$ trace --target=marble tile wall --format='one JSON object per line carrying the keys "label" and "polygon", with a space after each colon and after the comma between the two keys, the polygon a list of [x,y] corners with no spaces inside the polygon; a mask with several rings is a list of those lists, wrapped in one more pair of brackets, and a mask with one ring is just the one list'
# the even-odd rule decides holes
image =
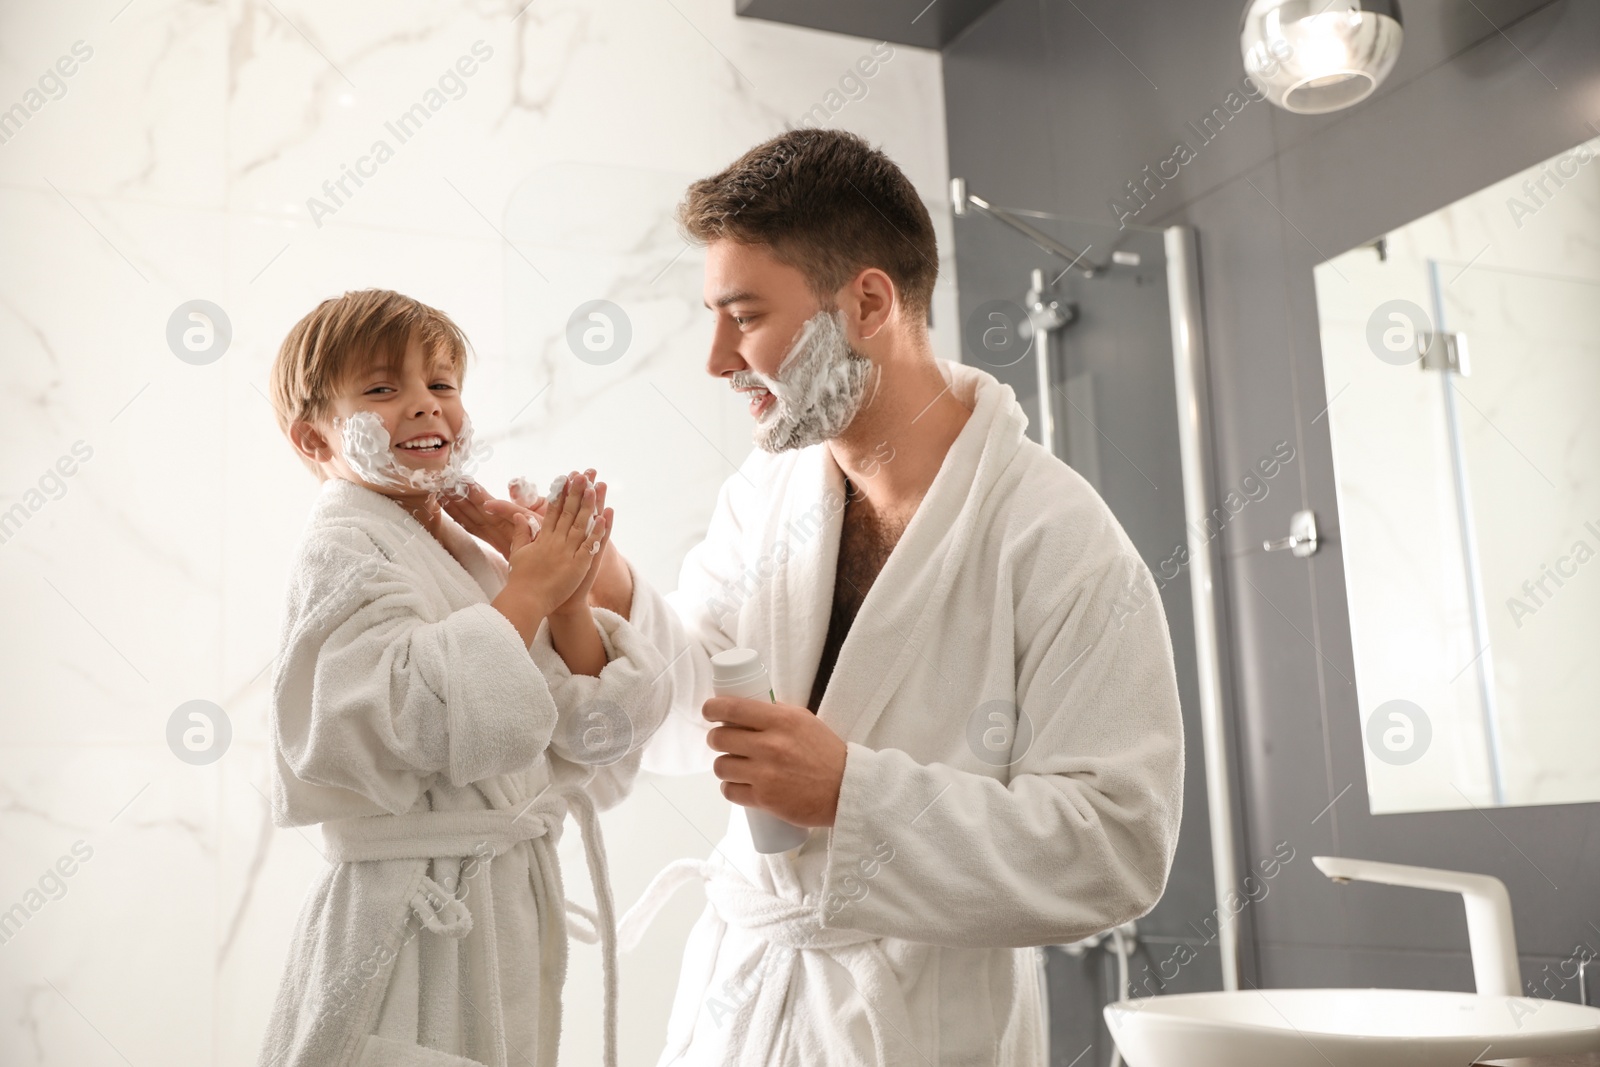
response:
{"label": "marble tile wall", "polygon": [[[594,464],[613,486],[618,542],[663,589],[703,530],[718,486],[750,448],[745,410],[703,371],[710,321],[700,305],[700,256],[677,237],[669,212],[684,186],[810,113],[882,145],[919,187],[949,248],[942,84],[937,54],[898,46],[856,99],[834,91],[872,42],[736,18],[730,0],[537,0],[315,4],[299,0],[73,0],[0,9],[0,335],[7,447],[0,463],[0,593],[8,607],[0,749],[0,915],[11,909],[0,947],[0,1062],[7,1064],[253,1064],[294,918],[320,857],[320,834],[271,827],[266,692],[289,553],[317,488],[278,433],[265,397],[268,365],[285,330],[320,299],[352,287],[391,286],[449,311],[476,346],[464,400],[493,453],[482,471],[488,485]],[[668,859],[707,854],[729,814],[711,776],[648,780],[604,819],[618,901],[628,903]],[[653,1063],[662,1041],[683,939],[702,899],[685,892],[623,965],[623,1063]],[[598,1063],[600,974],[593,947],[574,944],[562,1062]],[[605,367],[578,361],[563,340],[569,314],[591,298],[618,303],[633,325],[630,349]],[[220,759],[198,767],[178,760],[165,739],[170,716],[190,699],[223,708],[232,736]],[[227,350],[203,366],[178,359],[167,341],[169,317],[191,300],[213,301],[232,327]],[[937,354],[957,359],[952,272],[946,258],[934,305]],[[562,844],[574,899],[589,900],[575,831]]]}

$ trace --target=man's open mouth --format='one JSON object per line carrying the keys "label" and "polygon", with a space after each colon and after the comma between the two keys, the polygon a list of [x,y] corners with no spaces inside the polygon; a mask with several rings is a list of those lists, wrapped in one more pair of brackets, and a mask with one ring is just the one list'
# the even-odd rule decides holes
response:
{"label": "man's open mouth", "polygon": [[739,390],[747,395],[749,411],[752,416],[757,417],[764,413],[775,399],[772,393],[764,387],[755,386],[743,388]]}

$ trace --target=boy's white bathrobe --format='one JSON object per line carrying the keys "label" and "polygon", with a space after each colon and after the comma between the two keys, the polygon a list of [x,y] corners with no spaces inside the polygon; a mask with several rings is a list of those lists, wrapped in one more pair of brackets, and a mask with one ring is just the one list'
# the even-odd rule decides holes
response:
{"label": "boy's white bathrobe", "polygon": [[[939,361],[954,394],[972,413],[856,616],[818,712],[848,746],[836,821],[789,854],[755,854],[742,808],[732,806],[728,832],[707,861],[679,860],[662,872],[621,926],[625,951],[676,885],[703,878],[709,904],[690,934],[661,1064],[991,1066],[1046,1063],[1035,946],[1071,942],[1146,913],[1163,893],[1178,832],[1184,763],[1179,703],[1168,630],[1148,569],[1104,503],[1080,476],[1024,436],[1026,420],[1012,390],[978,368]],[[777,701],[806,706],[829,624],[843,504],[844,478],[825,445],[774,455],[758,451],[722,487],[706,537],[685,559],[677,592],[661,598],[636,575],[630,621],[656,643],[670,663],[673,709],[645,752],[644,770],[673,774],[712,769],[701,705],[711,693],[708,655],[733,646],[754,647],[768,666]]]}
{"label": "boy's white bathrobe", "polygon": [[597,678],[568,672],[542,625],[531,647],[489,602],[505,586],[509,567],[446,516],[440,542],[389,497],[352,482],[330,479],[322,485],[294,562],[270,707],[276,755],[272,803],[277,826],[320,824],[327,867],[306,895],[259,1060],[262,1067],[554,1065],[558,1044],[570,920],[555,849],[569,806],[581,829],[597,903],[570,932],[602,943],[606,1060],[615,1064],[615,942],[606,865],[595,812],[618,803],[637,774],[644,742],[663,720],[667,697],[656,681],[665,661],[639,632],[611,611],[593,611],[609,661]]}

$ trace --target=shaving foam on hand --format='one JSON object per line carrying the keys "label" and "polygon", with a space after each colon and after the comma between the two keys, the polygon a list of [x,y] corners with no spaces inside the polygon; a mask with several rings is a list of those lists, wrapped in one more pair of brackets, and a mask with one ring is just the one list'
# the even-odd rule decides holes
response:
{"label": "shaving foam on hand", "polygon": [[510,481],[514,496],[519,497],[526,506],[533,507],[545,500],[544,496],[538,492],[527,478],[518,475]]}

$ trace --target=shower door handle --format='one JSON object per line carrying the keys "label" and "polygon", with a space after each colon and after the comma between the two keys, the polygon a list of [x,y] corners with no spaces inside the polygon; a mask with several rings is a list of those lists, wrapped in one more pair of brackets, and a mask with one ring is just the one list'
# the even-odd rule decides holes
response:
{"label": "shower door handle", "polygon": [[1305,557],[1314,554],[1318,548],[1318,533],[1314,513],[1309,510],[1296,511],[1291,517],[1290,535],[1284,538],[1263,541],[1263,550],[1270,551],[1290,550],[1295,557]]}

